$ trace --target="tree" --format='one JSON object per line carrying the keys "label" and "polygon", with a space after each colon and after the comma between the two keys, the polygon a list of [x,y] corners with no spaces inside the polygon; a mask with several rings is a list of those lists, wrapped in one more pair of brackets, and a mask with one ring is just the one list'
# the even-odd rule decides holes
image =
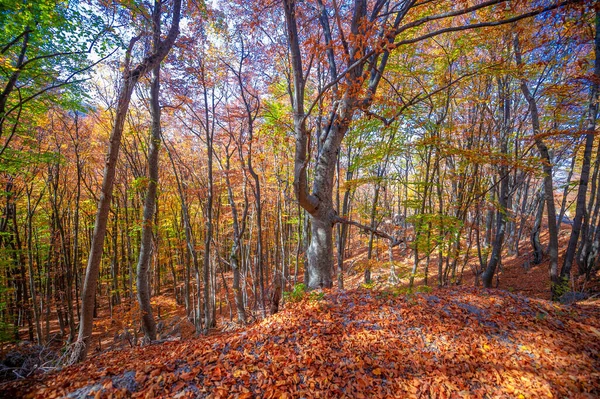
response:
{"label": "tree", "polygon": [[[591,157],[595,133],[597,115],[598,113],[598,103],[600,83],[600,11],[597,8],[595,18],[594,55],[595,53],[593,73],[591,77],[589,106],[587,111],[585,128],[586,132],[582,166],[581,170],[576,202],[576,210],[571,233],[560,274],[560,276],[566,286],[563,290],[568,289],[568,283],[570,279],[572,264],[574,260],[580,233],[586,211],[586,200],[590,171]],[[584,242],[587,238],[588,237],[584,237]]]}
{"label": "tree", "polygon": [[[336,223],[347,223],[345,219],[339,217],[333,206],[332,194],[336,160],[342,142],[352,121],[359,111],[368,111],[376,98],[376,93],[383,79],[391,53],[395,50],[446,33],[511,23],[562,6],[560,2],[542,9],[536,9],[498,20],[485,21],[489,16],[485,12],[504,1],[487,1],[468,7],[455,7],[443,1],[421,3],[413,1],[396,2],[383,0],[370,3],[365,0],[356,0],[342,8],[335,2],[329,7],[320,1],[317,13],[320,29],[313,29],[326,40],[323,46],[329,73],[329,82],[316,96],[317,100],[323,97],[329,97],[330,110],[326,123],[318,134],[318,153],[314,162],[312,190],[308,178],[310,132],[307,123],[316,101],[306,107],[307,89],[307,77],[311,70],[313,57],[306,47],[319,40],[314,37],[308,40],[309,33],[298,30],[298,19],[306,25],[305,14],[310,14],[310,9],[293,0],[284,0],[283,4],[293,80],[292,102],[294,110],[294,130],[296,141],[294,161],[294,190],[300,205],[311,215],[312,233],[308,256],[308,283],[309,288],[331,287],[333,258],[332,229]],[[481,13],[481,22],[464,22],[460,16]],[[434,26],[433,21],[448,23],[447,27]],[[332,30],[330,20],[335,22],[337,29]],[[342,25],[342,21],[350,21],[349,25]]]}
{"label": "tree", "polygon": [[[554,199],[553,174],[553,169],[552,160],[547,146],[541,137],[541,131],[539,114],[536,100],[530,89],[527,81],[525,77],[521,77],[520,87],[522,92],[528,103],[535,144],[543,160],[543,166],[544,178],[543,187],[544,199],[547,210],[547,218],[549,237],[548,253],[550,258],[550,273],[552,285],[552,294],[554,299],[556,299],[556,290],[559,283],[558,268],[558,233],[556,209]],[[518,67],[522,67],[523,65],[520,43],[518,33],[514,40],[515,59]],[[540,203],[540,207],[543,211],[544,205]]]}
{"label": "tree", "polygon": [[101,191],[88,260],[82,294],[82,310],[78,338],[72,351],[71,362],[77,362],[85,359],[90,343],[93,324],[93,315],[95,296],[100,264],[103,252],[104,241],[113,188],[116,166],[125,120],[133,91],[140,78],[160,64],[172,47],[179,33],[179,23],[181,16],[181,8],[182,0],[174,0],[171,26],[165,38],[161,40],[155,50],[144,58],[138,65],[132,68],[130,64],[133,47],[140,37],[135,37],[130,41],[125,58],[122,85],[119,92],[114,124],[111,134]]}
{"label": "tree", "polygon": [[[146,338],[151,341],[156,339],[156,324],[153,317],[150,301],[150,291],[148,274],[152,252],[153,224],[159,175],[158,164],[161,139],[161,113],[159,96],[160,92],[160,62],[152,69],[153,77],[151,84],[151,92],[150,105],[152,121],[148,159],[148,185],[144,205],[142,225],[142,235],[137,268],[137,287],[138,301],[140,306],[143,330]],[[152,27],[153,35],[152,39],[153,51],[157,52],[161,43],[161,29],[160,29],[162,9],[162,0],[155,0],[152,12]]]}

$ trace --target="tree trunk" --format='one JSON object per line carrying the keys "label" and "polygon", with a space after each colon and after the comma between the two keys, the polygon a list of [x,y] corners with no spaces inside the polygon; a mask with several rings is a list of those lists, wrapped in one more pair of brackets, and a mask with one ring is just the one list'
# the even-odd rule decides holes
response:
{"label": "tree trunk", "polygon": [[543,213],[545,207],[544,196],[544,187],[542,187],[537,204],[537,208],[535,220],[533,228],[530,237],[534,255],[533,264],[541,264],[543,257],[543,248],[540,242],[540,233],[542,221]]}
{"label": "tree trunk", "polygon": [[573,226],[560,275],[565,285],[560,291],[568,289],[568,282],[570,278],[572,264],[574,259],[577,245],[586,208],[586,198],[590,169],[591,156],[595,132],[595,128],[598,109],[598,92],[600,81],[600,10],[596,10],[595,27],[596,27],[594,44],[595,50],[595,61],[590,93],[590,102],[588,110],[585,145],[581,172],[576,204],[576,213],[573,222]]}
{"label": "tree trunk", "polygon": [[[499,168],[498,178],[500,179],[500,188],[498,198],[499,204],[496,214],[496,231],[492,248],[492,253],[487,265],[486,269],[482,276],[482,281],[485,288],[492,288],[493,278],[497,268],[501,261],[501,253],[505,235],[508,206],[509,188],[509,177],[507,165],[503,164]],[[507,78],[499,80],[499,86],[501,106],[503,111],[500,144],[502,154],[508,154],[508,137],[510,116],[511,102],[508,90]]]}
{"label": "tree trunk", "polygon": [[[148,185],[144,204],[142,226],[142,233],[137,270],[136,284],[137,288],[137,296],[141,314],[141,324],[146,340],[152,341],[156,340],[156,325],[153,315],[150,301],[149,274],[150,261],[152,256],[153,222],[155,212],[157,188],[159,176],[159,152],[161,141],[161,112],[159,100],[160,86],[160,63],[153,70],[153,79],[151,83],[151,91],[150,106],[152,118],[152,122],[148,156]],[[160,1],[156,1],[153,13],[154,47],[155,52],[160,40],[160,23],[161,5]]]}
{"label": "tree trunk", "polygon": [[320,288],[330,288],[332,285],[333,246],[333,235],[332,222],[326,218],[323,219],[312,216],[311,221],[311,238],[307,254],[308,264],[308,282],[304,283],[311,289]]}
{"label": "tree trunk", "polygon": [[69,361],[74,363],[85,359],[90,346],[93,323],[93,316],[95,297],[107,223],[112,194],[118,156],[124,125],[133,91],[138,80],[162,61],[170,50],[179,32],[179,23],[182,0],[175,0],[171,28],[166,39],[160,43],[158,50],[149,55],[133,70],[128,69],[132,48],[138,38],[132,39],[126,55],[122,86],[119,92],[114,124],[112,129],[97,212],[95,218],[94,229],[85,277],[83,290],[82,307],[78,338]]}
{"label": "tree trunk", "polygon": [[[558,232],[556,216],[556,209],[554,199],[553,176],[553,168],[551,159],[548,148],[544,142],[540,137],[541,131],[538,109],[536,101],[533,95],[530,91],[526,80],[521,77],[521,90],[529,105],[529,110],[531,115],[531,119],[535,143],[543,161],[544,181],[544,188],[543,192],[547,210],[547,218],[549,237],[549,241],[548,252],[550,264],[550,273],[552,288],[552,295],[555,300],[556,285],[559,283],[558,272]],[[521,54],[518,35],[515,38],[515,54],[517,65],[522,66]],[[544,205],[540,205],[542,209]]]}

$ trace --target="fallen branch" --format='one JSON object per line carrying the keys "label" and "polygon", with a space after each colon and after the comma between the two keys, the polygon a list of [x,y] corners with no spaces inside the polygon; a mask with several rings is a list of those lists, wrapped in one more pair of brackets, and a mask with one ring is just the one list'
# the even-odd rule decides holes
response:
{"label": "fallen branch", "polygon": [[336,216],[333,223],[339,223],[351,225],[370,232],[379,237],[387,239],[391,242],[391,247],[399,246],[398,245],[406,241],[403,239],[398,239],[382,231],[372,227],[365,225],[361,224],[361,223],[344,218],[345,217]]}

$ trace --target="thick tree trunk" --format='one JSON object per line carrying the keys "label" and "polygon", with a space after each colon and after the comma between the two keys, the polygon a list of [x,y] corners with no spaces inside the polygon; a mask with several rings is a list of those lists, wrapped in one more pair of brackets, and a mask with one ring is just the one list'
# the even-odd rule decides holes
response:
{"label": "thick tree trunk", "polygon": [[332,222],[327,219],[320,219],[312,216],[311,221],[311,238],[307,254],[308,264],[308,279],[307,286],[312,289],[319,288],[330,288],[332,285],[333,246],[333,235]]}

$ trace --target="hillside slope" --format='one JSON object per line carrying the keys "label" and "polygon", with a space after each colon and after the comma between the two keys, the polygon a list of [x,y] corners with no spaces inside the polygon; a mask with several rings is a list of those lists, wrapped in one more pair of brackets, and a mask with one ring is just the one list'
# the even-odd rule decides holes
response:
{"label": "hillside slope", "polygon": [[556,397],[596,397],[600,395],[600,306],[595,303],[562,306],[497,290],[482,291],[462,288],[458,291],[447,289],[410,296],[397,296],[390,291],[359,290],[308,295],[301,303],[289,304],[285,310],[243,331],[102,354],[83,363],[46,376],[42,380],[20,382],[3,394],[46,398],[66,396],[72,398],[97,397],[259,397],[285,398],[308,397]]}

